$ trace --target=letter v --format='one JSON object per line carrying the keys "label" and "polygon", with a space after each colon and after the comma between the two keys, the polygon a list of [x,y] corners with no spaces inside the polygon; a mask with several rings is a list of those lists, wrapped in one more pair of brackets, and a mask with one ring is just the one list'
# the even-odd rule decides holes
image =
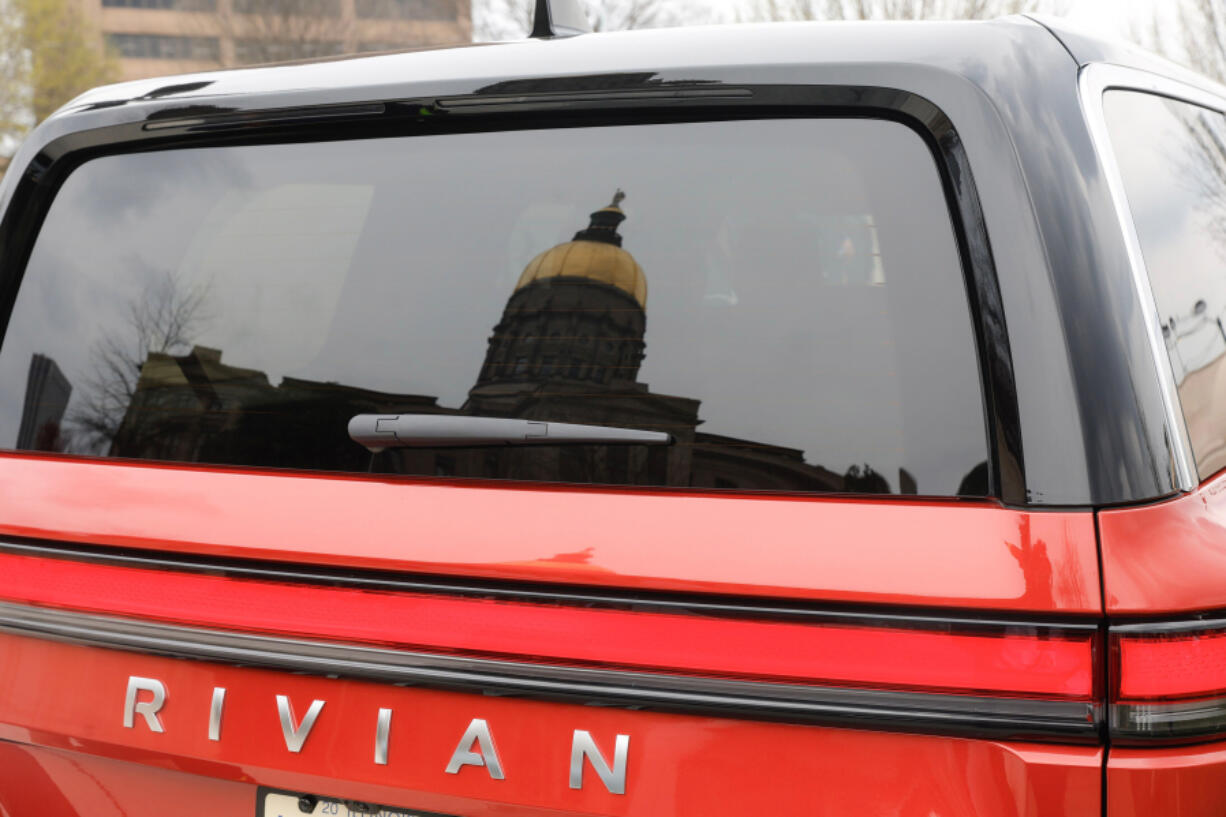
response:
{"label": "letter v", "polygon": [[286,695],[277,695],[276,699],[283,735],[288,749],[292,752],[299,753],[325,703],[323,700],[315,699],[301,723],[295,727],[291,703]]}

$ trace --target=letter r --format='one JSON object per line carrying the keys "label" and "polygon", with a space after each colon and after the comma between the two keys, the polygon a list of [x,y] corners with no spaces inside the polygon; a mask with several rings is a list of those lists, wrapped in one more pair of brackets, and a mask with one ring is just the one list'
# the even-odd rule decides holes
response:
{"label": "letter r", "polygon": [[[162,733],[164,729],[157,715],[165,703],[167,695],[165,687],[160,680],[135,676],[129,676],[125,701],[123,724],[125,728],[134,728],[135,713],[142,714],[151,732]],[[152,700],[137,701],[140,692],[152,693]]]}

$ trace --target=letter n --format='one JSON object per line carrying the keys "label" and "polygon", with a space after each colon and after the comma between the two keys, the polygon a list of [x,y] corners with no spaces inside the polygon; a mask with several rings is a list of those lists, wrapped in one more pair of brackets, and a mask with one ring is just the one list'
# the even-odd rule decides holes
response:
{"label": "letter n", "polygon": [[614,752],[614,761],[611,769],[599,750],[590,732],[583,730],[574,730],[570,767],[570,789],[583,789],[583,760],[587,758],[603,784],[610,793],[624,795],[628,760],[629,736],[620,734],[616,736]]}

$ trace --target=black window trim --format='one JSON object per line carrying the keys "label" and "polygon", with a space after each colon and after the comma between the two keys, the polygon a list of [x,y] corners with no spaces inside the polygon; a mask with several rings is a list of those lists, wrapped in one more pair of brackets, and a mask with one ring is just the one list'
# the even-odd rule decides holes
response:
{"label": "black window trim", "polygon": [[988,495],[1011,507],[1028,505],[1016,384],[1001,291],[980,200],[964,145],[950,118],[930,100],[908,91],[874,86],[725,84],[717,82],[674,82],[651,86],[619,87],[619,75],[498,82],[469,94],[428,96],[351,104],[249,110],[211,105],[183,105],[155,111],[141,121],[80,130],[50,140],[30,162],[15,189],[0,224],[0,344],[4,336],[28,258],[51,203],[67,176],[84,162],[107,155],[200,147],[330,141],[399,136],[678,122],[797,118],[855,118],[893,121],[905,125],[920,136],[928,146],[944,190],[962,268],[979,367],[988,462]]}

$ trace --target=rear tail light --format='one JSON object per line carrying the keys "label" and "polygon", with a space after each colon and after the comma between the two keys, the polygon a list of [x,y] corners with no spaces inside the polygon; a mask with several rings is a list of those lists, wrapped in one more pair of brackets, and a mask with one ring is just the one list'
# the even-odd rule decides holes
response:
{"label": "rear tail light", "polygon": [[1120,740],[1191,740],[1226,734],[1226,621],[1199,621],[1176,624],[1142,624],[1111,627],[1111,658],[1110,723],[1113,736]]}

